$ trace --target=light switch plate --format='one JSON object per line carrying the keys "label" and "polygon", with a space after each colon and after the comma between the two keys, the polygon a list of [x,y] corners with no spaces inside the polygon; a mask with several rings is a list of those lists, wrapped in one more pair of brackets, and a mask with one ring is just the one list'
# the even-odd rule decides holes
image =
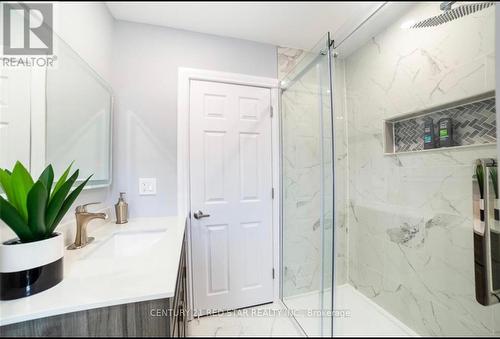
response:
{"label": "light switch plate", "polygon": [[139,194],[142,195],[156,195],[156,178],[139,178]]}

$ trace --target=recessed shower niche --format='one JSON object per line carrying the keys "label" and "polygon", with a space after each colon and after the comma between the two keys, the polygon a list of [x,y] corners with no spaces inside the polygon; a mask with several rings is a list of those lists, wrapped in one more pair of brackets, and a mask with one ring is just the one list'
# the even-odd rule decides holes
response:
{"label": "recessed shower niche", "polygon": [[[384,153],[389,155],[394,154],[428,151],[447,150],[457,148],[491,145],[496,143],[496,117],[495,92],[488,92],[481,95],[476,96],[419,111],[404,114],[385,120],[383,128],[384,138]],[[450,144],[445,146],[439,144],[440,132],[439,122],[443,119],[450,119],[451,125]],[[434,147],[424,150],[424,139],[426,123],[433,128]]]}

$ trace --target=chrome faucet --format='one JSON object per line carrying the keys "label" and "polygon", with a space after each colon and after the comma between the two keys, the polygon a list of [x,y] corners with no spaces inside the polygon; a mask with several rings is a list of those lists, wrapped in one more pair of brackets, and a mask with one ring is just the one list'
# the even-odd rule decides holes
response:
{"label": "chrome faucet", "polygon": [[71,250],[78,249],[84,247],[88,244],[95,239],[87,236],[87,226],[90,221],[94,219],[107,219],[107,213],[92,213],[87,211],[87,206],[94,204],[100,204],[97,202],[82,205],[77,207],[75,213],[77,230],[76,231],[76,235],[74,243],[67,248]]}

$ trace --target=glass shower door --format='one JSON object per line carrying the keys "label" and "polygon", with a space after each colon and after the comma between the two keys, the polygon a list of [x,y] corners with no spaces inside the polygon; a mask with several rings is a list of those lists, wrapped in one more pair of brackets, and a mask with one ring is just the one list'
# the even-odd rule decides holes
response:
{"label": "glass shower door", "polygon": [[283,80],[281,128],[282,138],[282,300],[289,310],[294,312],[295,318],[308,336],[331,336],[331,319],[327,314],[332,308],[332,283],[333,271],[332,267],[333,249],[333,177],[332,154],[332,111],[329,40],[327,35],[312,51],[305,55],[288,77]]}

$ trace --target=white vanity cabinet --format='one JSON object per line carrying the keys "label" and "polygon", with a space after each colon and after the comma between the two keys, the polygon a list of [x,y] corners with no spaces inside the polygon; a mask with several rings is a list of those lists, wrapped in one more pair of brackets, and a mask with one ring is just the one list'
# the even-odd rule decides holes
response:
{"label": "white vanity cabinet", "polygon": [[[39,294],[24,298],[0,302],[0,337],[21,336],[83,337],[182,337],[186,336],[187,306],[185,219],[175,217],[130,219],[128,224],[105,223],[92,234],[97,240],[83,248],[75,251],[65,251],[65,276],[63,282]],[[114,245],[119,244],[130,249],[132,243],[136,243],[134,256],[125,255]]]}

